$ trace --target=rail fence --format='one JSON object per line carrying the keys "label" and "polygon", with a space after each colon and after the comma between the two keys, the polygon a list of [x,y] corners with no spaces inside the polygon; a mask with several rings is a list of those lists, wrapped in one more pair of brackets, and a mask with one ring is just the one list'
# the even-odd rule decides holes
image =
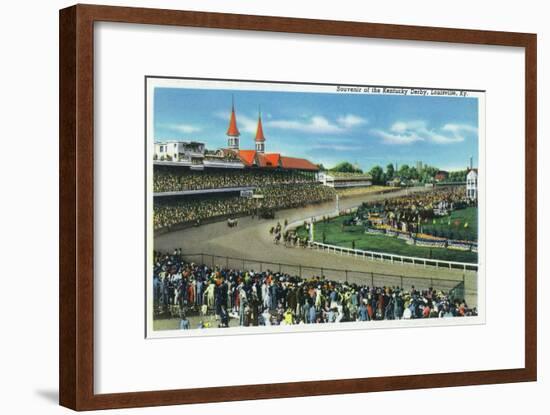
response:
{"label": "rail fence", "polygon": [[317,242],[310,242],[312,248],[340,254],[343,255],[366,259],[377,260],[384,262],[403,264],[423,265],[424,267],[431,266],[438,268],[461,269],[464,271],[478,271],[478,265],[473,263],[468,263],[442,260],[416,257],[412,257],[380,252],[360,250]]}
{"label": "rail fence", "polygon": [[400,287],[406,290],[413,286],[419,290],[426,290],[431,288],[445,292],[454,299],[463,299],[468,295],[477,295],[473,291],[469,292],[465,288],[465,275],[463,274],[461,279],[442,279],[425,276],[414,277],[402,275],[354,270],[299,265],[215,255],[206,253],[197,253],[195,254],[182,254],[186,261],[205,265],[212,268],[216,267],[243,271],[266,272],[270,271],[305,278],[321,277],[327,280],[367,285],[374,287]]}

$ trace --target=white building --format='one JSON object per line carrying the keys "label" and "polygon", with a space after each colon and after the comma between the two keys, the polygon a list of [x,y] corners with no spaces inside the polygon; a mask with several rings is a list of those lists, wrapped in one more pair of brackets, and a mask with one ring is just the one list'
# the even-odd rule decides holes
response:
{"label": "white building", "polygon": [[466,194],[469,199],[473,200],[477,200],[478,192],[478,173],[477,169],[470,169],[466,177]]}
{"label": "white building", "polygon": [[172,161],[176,162],[181,161],[186,161],[195,164],[200,164],[204,158],[205,148],[205,144],[201,142],[172,140],[170,141],[155,142],[154,156],[156,160],[163,161]]}
{"label": "white building", "polygon": [[363,187],[372,186],[372,178],[369,174],[355,173],[326,172],[320,172],[318,175],[318,180],[326,186],[331,187],[338,189],[344,188]]}

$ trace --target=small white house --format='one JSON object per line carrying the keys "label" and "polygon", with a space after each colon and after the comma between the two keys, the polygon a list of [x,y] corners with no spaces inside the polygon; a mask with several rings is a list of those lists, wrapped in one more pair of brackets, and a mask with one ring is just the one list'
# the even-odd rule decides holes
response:
{"label": "small white house", "polygon": [[467,173],[466,180],[466,194],[469,199],[473,200],[477,200],[478,192],[478,170],[476,169],[472,169]]}
{"label": "small white house", "polygon": [[156,160],[167,161],[176,161],[201,162],[204,157],[205,148],[205,144],[201,142],[187,141],[180,141],[172,140],[170,141],[163,141],[155,142],[155,146],[154,155]]}

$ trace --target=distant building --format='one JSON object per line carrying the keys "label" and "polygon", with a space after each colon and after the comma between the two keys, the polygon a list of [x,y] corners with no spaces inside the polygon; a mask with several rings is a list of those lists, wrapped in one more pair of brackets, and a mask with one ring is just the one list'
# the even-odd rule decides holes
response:
{"label": "distant building", "polygon": [[478,192],[478,170],[474,168],[471,168],[467,174],[466,179],[466,194],[469,199],[473,200],[477,200]]}
{"label": "distant building", "polygon": [[201,142],[171,140],[169,141],[163,141],[155,142],[154,149],[154,156],[156,160],[169,161],[186,161],[193,164],[201,164],[204,158],[205,144]]}
{"label": "distant building", "polygon": [[329,172],[320,172],[318,175],[319,181],[325,185],[325,186],[332,187],[336,189],[362,187],[372,186],[372,176],[368,174],[358,173],[353,173],[333,172],[327,171]]}
{"label": "distant building", "polygon": [[399,187],[401,184],[401,179],[397,177],[387,182],[387,185],[393,187]]}
{"label": "distant building", "polygon": [[439,182],[444,181],[448,179],[449,174],[447,171],[443,171],[441,170],[436,173],[434,177],[437,182]]}

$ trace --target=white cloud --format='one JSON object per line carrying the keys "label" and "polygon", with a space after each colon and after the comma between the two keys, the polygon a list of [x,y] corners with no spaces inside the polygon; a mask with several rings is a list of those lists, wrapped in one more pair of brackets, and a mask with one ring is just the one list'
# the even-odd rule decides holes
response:
{"label": "white cloud", "polygon": [[429,128],[426,121],[416,120],[414,121],[400,121],[396,122],[387,130],[376,129],[370,131],[375,135],[381,137],[384,143],[391,144],[411,144],[418,141],[427,141],[439,144],[448,144],[465,141],[466,135],[477,133],[477,128],[466,124],[458,124],[448,123],[439,129]]}
{"label": "white cloud", "polygon": [[361,146],[349,144],[340,144],[324,143],[320,143],[318,144],[314,144],[310,147],[313,149],[317,149],[337,151],[355,151],[364,150],[364,146]]}
{"label": "white cloud", "polygon": [[346,114],[348,115],[340,116],[337,120],[338,124],[345,128],[353,128],[357,126],[366,124],[367,120],[359,116],[352,114]]}
{"label": "white cloud", "polygon": [[298,131],[308,133],[327,134],[338,133],[342,133],[345,129],[338,125],[330,122],[329,120],[322,116],[316,115],[304,120],[271,120],[266,123],[266,127],[288,130]]}
{"label": "white cloud", "polygon": [[181,124],[167,124],[163,125],[163,127],[171,130],[186,134],[189,134],[201,131],[201,128],[199,127],[188,124],[183,124],[179,123]]}
{"label": "white cloud", "polygon": [[366,124],[368,120],[353,114],[348,114],[338,117],[335,123],[325,117],[320,115],[316,115],[302,118],[298,120],[271,120],[266,123],[266,127],[276,128],[286,130],[291,130],[315,134],[340,134],[345,133],[354,128],[360,125]]}
{"label": "white cloud", "polygon": [[[297,119],[276,119],[268,112],[263,118],[264,131],[267,135],[269,129],[274,129],[295,131],[312,134],[342,134],[360,125],[366,124],[368,120],[353,114],[349,114],[338,117],[334,122],[321,115],[303,116]],[[240,131],[243,132],[255,133],[257,128],[257,116],[250,117],[246,114],[241,113],[237,113],[237,124]],[[229,113],[222,111],[214,113],[217,118],[225,120],[229,123]]]}

